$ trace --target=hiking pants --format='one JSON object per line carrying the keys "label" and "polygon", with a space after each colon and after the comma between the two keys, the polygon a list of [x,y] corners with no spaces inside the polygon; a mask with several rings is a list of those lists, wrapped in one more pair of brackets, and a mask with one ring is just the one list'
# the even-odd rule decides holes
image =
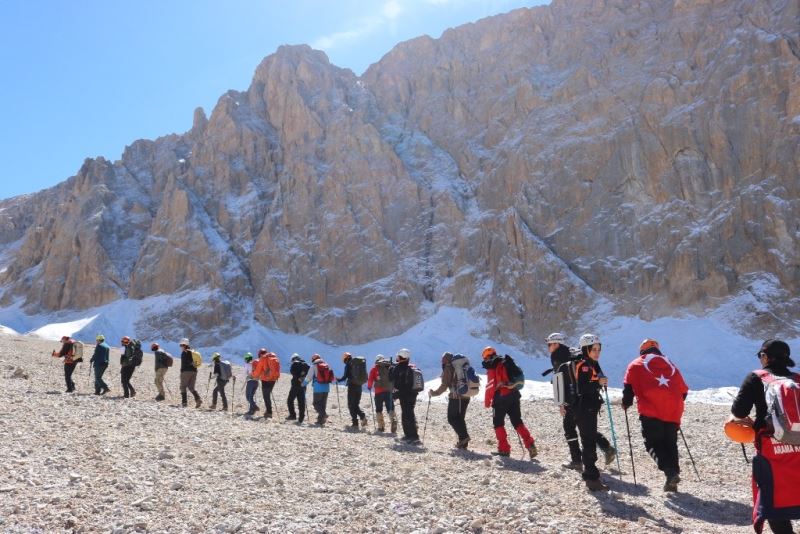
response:
{"label": "hiking pants", "polygon": [[274,381],[261,381],[262,396],[264,400],[265,406],[265,416],[272,416],[272,409],[271,394],[276,382]]}
{"label": "hiking pants", "polygon": [[155,370],[155,377],[154,382],[158,392],[159,396],[163,398],[165,397],[164,384],[165,375],[168,368],[164,367]]}
{"label": "hiking pants", "polygon": [[135,396],[136,392],[135,389],[130,382],[131,379],[136,367],[132,365],[121,367],[120,373],[120,377],[123,390],[123,396],[126,398],[133,396]]}
{"label": "hiking pants", "polygon": [[[581,447],[579,441],[577,429],[577,425],[574,412],[575,408],[568,406],[562,421],[563,424],[564,434],[570,450],[571,462],[578,463],[582,462]],[[611,448],[611,444],[604,435],[598,432],[596,436],[596,444],[603,452]]]}
{"label": "hiking pants", "polygon": [[470,401],[469,397],[456,399],[450,398],[448,401],[448,407],[447,414],[448,422],[456,433],[459,439],[464,439],[469,437],[465,421],[466,411]]}
{"label": "hiking pants", "polygon": [[644,416],[640,416],[640,420],[642,427],[642,434],[644,438],[646,450],[657,464],[658,468],[668,477],[675,475],[680,473],[677,438],[678,436],[678,424],[667,422],[654,418]]}
{"label": "hiking pants", "polygon": [[223,380],[217,377],[216,381],[216,385],[213,391],[212,398],[212,407],[216,407],[218,393],[221,398],[223,409],[226,410],[228,405],[225,390],[228,380]]}
{"label": "hiking pants", "polygon": [[[304,419],[306,414],[306,387],[292,384],[287,398],[287,403],[289,416],[293,418],[297,418],[301,423]],[[299,418],[295,410],[294,401],[297,400],[297,409],[299,412]]]}
{"label": "hiking pants", "polygon": [[328,392],[324,392],[320,393],[314,392],[313,395],[313,407],[317,414],[317,421],[318,423],[322,422],[323,418],[327,418],[327,413],[326,409],[328,396]]}
{"label": "hiking pants", "polygon": [[792,534],[795,532],[792,527],[791,520],[783,520],[773,519],[771,520],[767,520],[771,530],[775,534]]}
{"label": "hiking pants", "polygon": [[65,381],[67,389],[67,392],[71,392],[75,390],[75,385],[72,379],[72,375],[78,363],[65,363],[64,366],[64,373]]}
{"label": "hiking pants", "polygon": [[510,452],[511,448],[506,436],[505,427],[504,429],[506,415],[508,416],[512,426],[523,442],[524,447],[527,448],[534,444],[534,439],[523,422],[521,416],[521,396],[518,391],[505,395],[500,395],[498,390],[493,399],[493,425],[498,443],[498,450],[502,452]]}
{"label": "hiking pants", "polygon": [[258,407],[254,400],[255,394],[258,389],[259,385],[259,380],[248,380],[246,384],[245,394],[247,400],[249,404],[249,411],[254,413],[258,408]]}
{"label": "hiking pants", "polygon": [[200,397],[195,388],[196,385],[197,371],[182,371],[180,375],[180,388],[181,394],[186,395],[187,390],[191,392],[196,400],[200,398]]}
{"label": "hiking pants", "polygon": [[394,403],[391,391],[385,391],[380,393],[375,393],[374,398],[375,405],[375,409],[377,413],[382,413],[384,406],[389,414],[394,413]]}
{"label": "hiking pants", "polygon": [[575,412],[576,420],[582,448],[582,459],[583,467],[582,478],[585,480],[595,480],[599,479],[599,471],[596,466],[597,456],[596,448],[597,444],[597,423],[599,408],[578,408]]}
{"label": "hiking pants", "polygon": [[402,411],[401,416],[401,420],[404,436],[410,439],[419,439],[416,419],[414,411],[418,392],[413,392],[411,393],[403,394],[399,395],[400,406]]}
{"label": "hiking pants", "polygon": [[95,364],[94,367],[95,383],[94,385],[96,394],[99,394],[108,389],[108,385],[104,382],[102,377],[107,369],[108,364],[99,365]]}
{"label": "hiking pants", "polygon": [[359,418],[363,420],[366,416],[364,412],[360,407],[360,403],[362,395],[362,390],[361,386],[347,386],[347,394],[348,408],[352,421],[353,425],[357,425]]}

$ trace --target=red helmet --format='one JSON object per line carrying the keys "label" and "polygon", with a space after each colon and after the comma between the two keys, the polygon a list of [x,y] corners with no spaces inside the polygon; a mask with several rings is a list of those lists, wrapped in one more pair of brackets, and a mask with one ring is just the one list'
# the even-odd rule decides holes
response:
{"label": "red helmet", "polygon": [[650,349],[654,348],[659,349],[659,343],[655,340],[649,338],[645,338],[641,343],[639,349],[640,354],[644,354]]}
{"label": "red helmet", "polygon": [[70,337],[68,336],[62,336],[60,341],[63,342],[69,341]]}
{"label": "red helmet", "polygon": [[151,345],[151,350],[153,350],[154,351],[159,349],[159,344],[155,342],[154,341]]}
{"label": "red helmet", "polygon": [[493,347],[489,346],[488,346],[483,349],[482,354],[482,359],[484,360],[488,360],[492,359],[498,355],[496,351]]}
{"label": "red helmet", "polygon": [[126,345],[130,343],[130,339],[128,336],[124,336],[123,338],[122,336],[121,343],[122,345]]}
{"label": "red helmet", "polygon": [[317,361],[320,360],[321,360],[321,356],[318,354],[313,354],[311,358],[312,363]]}

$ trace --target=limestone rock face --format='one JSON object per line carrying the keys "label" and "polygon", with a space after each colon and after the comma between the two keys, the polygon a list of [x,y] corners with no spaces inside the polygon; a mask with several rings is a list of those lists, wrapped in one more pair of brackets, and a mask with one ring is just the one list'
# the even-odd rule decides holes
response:
{"label": "limestone rock face", "polygon": [[537,346],[546,331],[591,326],[591,311],[601,307],[647,318],[713,309],[746,294],[745,327],[753,334],[800,331],[800,90],[800,12],[796,2],[734,0],[707,2],[616,0],[555,0],[550,6],[518,10],[447,31],[439,40],[423,37],[400,44],[360,77],[330,64],[325,54],[305,46],[282,47],[258,66],[249,89],[223,94],[209,117],[198,107],[188,133],[132,143],[117,162],[90,160],[68,181],[36,194],[0,202],[0,306],[22,303],[25,312],[92,307],[119,300],[168,295],[168,304],[139,319],[141,331],[168,336],[176,330],[233,335],[254,319],[267,326],[339,343],[355,343],[400,333],[441,305],[464,307],[487,319],[492,337],[524,347]]}

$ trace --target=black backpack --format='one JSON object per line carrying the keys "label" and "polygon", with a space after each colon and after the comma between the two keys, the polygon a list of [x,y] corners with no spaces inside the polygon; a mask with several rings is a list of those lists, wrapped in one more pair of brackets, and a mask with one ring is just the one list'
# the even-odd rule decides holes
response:
{"label": "black backpack", "polygon": [[350,385],[357,386],[361,386],[366,382],[368,377],[366,361],[364,357],[353,357],[350,362]]}
{"label": "black backpack", "polygon": [[143,352],[141,346],[141,342],[136,339],[131,341],[133,348],[131,365],[137,367],[141,365],[143,360]]}

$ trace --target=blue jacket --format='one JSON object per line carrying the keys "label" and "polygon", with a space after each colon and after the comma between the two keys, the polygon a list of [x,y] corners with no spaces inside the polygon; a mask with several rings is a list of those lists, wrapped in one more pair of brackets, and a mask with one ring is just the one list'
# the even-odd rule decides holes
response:
{"label": "blue jacket", "polygon": [[317,381],[318,369],[318,364],[324,360],[318,360],[311,364],[311,369],[307,376],[307,380],[310,378],[312,385],[312,389],[313,393],[328,393],[330,390],[330,383],[321,383]]}
{"label": "blue jacket", "polygon": [[108,366],[110,359],[110,348],[108,344],[104,342],[100,342],[96,346],[92,357],[89,362],[97,366]]}

